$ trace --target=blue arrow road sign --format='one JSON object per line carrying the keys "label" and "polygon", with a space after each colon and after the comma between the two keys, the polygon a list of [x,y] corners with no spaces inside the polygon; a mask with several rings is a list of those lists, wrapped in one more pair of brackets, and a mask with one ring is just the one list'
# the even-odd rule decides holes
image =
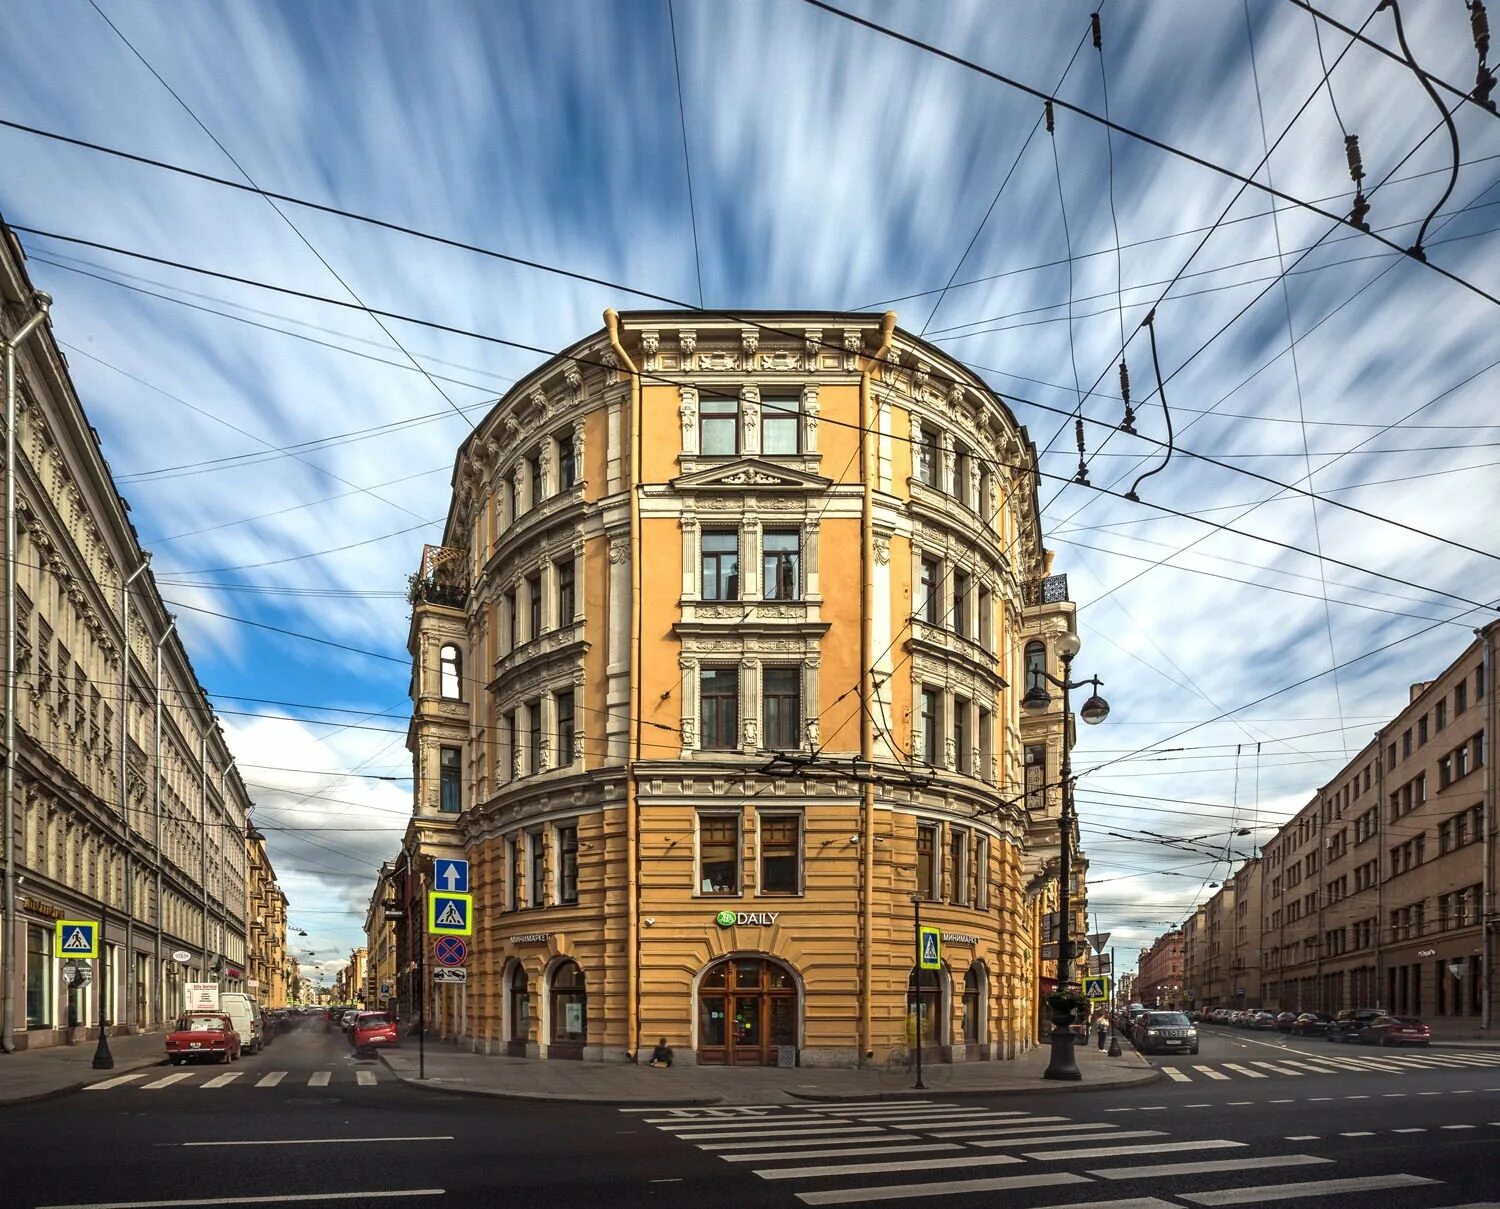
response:
{"label": "blue arrow road sign", "polygon": [[442,890],[457,893],[469,893],[469,862],[465,860],[444,858],[437,861],[435,871],[435,885]]}

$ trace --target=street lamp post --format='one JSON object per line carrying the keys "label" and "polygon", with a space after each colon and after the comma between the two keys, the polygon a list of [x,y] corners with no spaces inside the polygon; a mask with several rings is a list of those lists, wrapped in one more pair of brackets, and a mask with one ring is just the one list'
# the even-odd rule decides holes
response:
{"label": "street lamp post", "polygon": [[[1071,664],[1081,645],[1076,633],[1065,631],[1055,643],[1062,667],[1062,678],[1053,677],[1044,667],[1035,670],[1021,707],[1033,713],[1047,710],[1052,700],[1046,686],[1048,681],[1062,691],[1063,736],[1060,779],[1062,792],[1059,906],[1059,932],[1057,970],[1058,995],[1062,995],[1071,979],[1073,950],[1071,919],[1071,880],[1073,835],[1076,819],[1070,753],[1070,691],[1090,684],[1094,690],[1079,712],[1085,724],[1098,725],[1109,715],[1109,704],[1097,693],[1101,682],[1095,677],[1075,682],[1071,678]],[[1082,1077],[1077,1065],[1070,1006],[1054,1006],[1052,1012],[1051,1056],[1043,1078],[1078,1082]]]}
{"label": "street lamp post", "polygon": [[914,930],[916,958],[915,1025],[915,1046],[916,1080],[913,1088],[925,1090],[923,1079],[922,999],[922,936],[920,918],[921,893],[917,892],[910,895],[914,908]]}
{"label": "street lamp post", "polygon": [[92,1068],[102,1070],[113,1069],[114,1063],[108,1041],[109,1021],[106,1017],[107,983],[109,976],[106,936],[108,915],[107,908],[101,899],[99,928],[97,939],[99,956],[98,961],[97,993],[98,1005],[98,1035],[96,1051],[92,1060]]}
{"label": "street lamp post", "polygon": [[1116,1020],[1118,1015],[1119,1003],[1116,978],[1118,977],[1118,970],[1115,963],[1115,951],[1111,946],[1110,977],[1110,986],[1111,990],[1110,1003],[1110,1038],[1107,1056],[1114,1057],[1121,1056],[1122,1052],[1116,1030]]}

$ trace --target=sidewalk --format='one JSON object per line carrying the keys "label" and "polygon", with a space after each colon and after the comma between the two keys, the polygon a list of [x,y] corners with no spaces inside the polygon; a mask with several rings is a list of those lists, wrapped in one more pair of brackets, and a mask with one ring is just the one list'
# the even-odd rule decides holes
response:
{"label": "sidewalk", "polygon": [[925,1065],[925,1091],[913,1090],[914,1073],[907,1070],[677,1066],[663,1070],[641,1065],[500,1057],[456,1051],[444,1042],[428,1043],[425,1081],[418,1080],[418,1051],[408,1038],[399,1049],[382,1051],[379,1057],[399,1080],[434,1091],[530,1100],[678,1106],[749,1103],[767,1103],[970,1096],[1028,1092],[1083,1091],[1151,1083],[1161,1074],[1131,1049],[1113,1060],[1094,1047],[1078,1046],[1078,1061],[1083,1077],[1077,1084],[1042,1079],[1050,1054],[1045,1044],[1012,1061]]}
{"label": "sidewalk", "polygon": [[115,1064],[113,1070],[95,1070],[91,1067],[98,1040],[81,1040],[74,1046],[58,1045],[0,1055],[0,1105],[24,1103],[74,1091],[92,1082],[162,1063],[164,1059],[164,1036],[158,1032],[109,1038],[110,1050]]}

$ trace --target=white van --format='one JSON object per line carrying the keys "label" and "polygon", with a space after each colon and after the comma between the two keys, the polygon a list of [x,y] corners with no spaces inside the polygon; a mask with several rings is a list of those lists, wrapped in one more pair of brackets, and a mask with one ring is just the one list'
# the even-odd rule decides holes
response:
{"label": "white van", "polygon": [[240,1038],[244,1053],[260,1053],[264,1046],[264,1022],[258,1003],[248,994],[241,992],[221,992],[219,1011],[229,1015]]}

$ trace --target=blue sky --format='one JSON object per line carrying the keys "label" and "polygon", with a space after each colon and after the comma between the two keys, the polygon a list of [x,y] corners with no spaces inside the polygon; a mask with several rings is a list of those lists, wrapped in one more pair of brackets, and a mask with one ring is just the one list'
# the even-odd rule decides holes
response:
{"label": "blue sky", "polygon": [[[1495,304],[1356,231],[1337,229],[1280,285],[1278,268],[1330,230],[1326,219],[1248,189],[1197,253],[1239,184],[1058,108],[1055,135],[1036,129],[1039,101],[794,0],[676,3],[684,112],[679,114],[666,3],[124,4],[100,8],[259,185],[691,302],[699,297],[681,132],[691,156],[704,302],[713,307],[885,308],[982,372],[1046,449],[1044,471],[1066,478],[1078,459],[1060,417],[1098,377],[1085,414],[1113,424],[1120,414],[1115,368],[1123,331],[1136,400],[1155,386],[1142,320],[1176,273],[1154,323],[1179,439],[1185,447],[1289,484],[1310,471],[1318,493],[1449,539],[1428,538],[1273,486],[1181,455],[1142,489],[1143,498],[1347,563],[1295,553],[1051,479],[1044,486],[1049,541],[1080,605],[1081,670],[1103,676],[1114,714],[1082,737],[1078,765],[1099,764],[1437,622],[1431,632],[1164,746],[1191,749],[1115,763],[1079,783],[1099,921],[1127,951],[1183,914],[1225,867],[1106,831],[1211,834],[1287,816],[1468,639],[1479,617],[1440,592],[1492,599],[1495,565],[1486,517],[1500,504]],[[367,315],[28,234],[23,238],[80,390],[207,688],[225,695],[337,707],[348,714],[219,699],[242,764],[401,775],[406,669],[190,611],[208,609],[399,657],[405,652],[404,578],[441,530],[453,451],[469,427],[451,407],[481,408],[537,359],[497,345],[391,322],[429,380]],[[1268,166],[1275,189],[1343,214],[1352,202],[1340,124],[1359,135],[1372,196],[1371,223],[1404,247],[1443,191],[1452,153],[1431,102],[1408,70],[1358,45],[1343,55],[1324,90],[1313,17],[1286,2],[1103,4],[1103,58],[1086,40],[1091,3],[850,4],[849,8],[1089,109],[1125,125],[1245,174],[1287,130]],[[344,287],[262,199],[0,127],[0,205],[8,221],[341,299]],[[236,167],[88,2],[12,5],[0,117],[230,178]],[[366,304],[547,348],[560,348],[640,298],[288,206],[306,239]],[[402,782],[246,769],[296,923],[328,971],[357,939],[374,866],[394,850],[408,791]],[[1427,240],[1432,263],[1500,294],[1500,121],[1467,105],[1455,115],[1464,167]],[[1456,3],[1406,13],[1413,51],[1431,72],[1465,86],[1475,74],[1466,16]],[[1145,441],[1116,435],[1089,465],[1092,481],[1122,490],[1158,455]],[[1327,11],[1358,26],[1370,5],[1328,2]],[[1141,406],[1140,431],[1165,436],[1155,401]],[[1321,50],[1331,65],[1349,39],[1325,26]],[[1368,33],[1393,46],[1388,14]]]}

